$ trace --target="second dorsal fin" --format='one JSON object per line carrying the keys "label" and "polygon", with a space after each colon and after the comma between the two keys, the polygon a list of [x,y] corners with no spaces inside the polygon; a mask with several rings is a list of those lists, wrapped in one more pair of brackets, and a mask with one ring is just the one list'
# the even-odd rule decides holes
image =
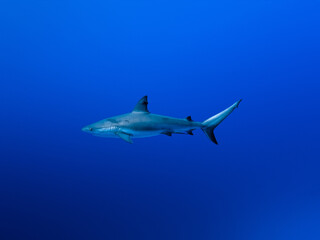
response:
{"label": "second dorsal fin", "polygon": [[191,117],[192,116],[188,116],[187,118],[186,116],[186,120],[191,121],[193,121]]}
{"label": "second dorsal fin", "polygon": [[136,105],[133,111],[134,112],[145,112],[149,113],[149,111],[147,107],[148,103],[147,96],[145,96],[141,98]]}

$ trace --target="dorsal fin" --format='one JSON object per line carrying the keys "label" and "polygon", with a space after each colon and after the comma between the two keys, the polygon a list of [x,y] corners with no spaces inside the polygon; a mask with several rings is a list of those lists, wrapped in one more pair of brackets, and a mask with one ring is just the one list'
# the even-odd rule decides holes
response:
{"label": "dorsal fin", "polygon": [[192,116],[189,116],[185,118],[189,121],[193,121],[191,117]]}
{"label": "dorsal fin", "polygon": [[141,98],[138,102],[134,108],[133,112],[145,112],[149,113],[147,106],[148,104],[147,96],[145,96]]}

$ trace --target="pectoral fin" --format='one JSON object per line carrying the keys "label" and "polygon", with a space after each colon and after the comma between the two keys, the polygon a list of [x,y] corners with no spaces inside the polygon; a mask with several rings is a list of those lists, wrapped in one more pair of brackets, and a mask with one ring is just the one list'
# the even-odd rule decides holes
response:
{"label": "pectoral fin", "polygon": [[116,133],[120,138],[127,142],[132,144],[133,142],[130,135],[127,134],[122,132],[117,132],[119,133]]}

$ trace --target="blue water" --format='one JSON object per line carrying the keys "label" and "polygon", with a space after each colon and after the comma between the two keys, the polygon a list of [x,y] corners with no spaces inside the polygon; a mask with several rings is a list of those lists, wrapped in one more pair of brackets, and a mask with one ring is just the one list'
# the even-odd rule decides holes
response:
{"label": "blue water", "polygon": [[[194,240],[320,239],[320,157],[319,148],[320,32],[319,1],[266,0],[262,1],[139,1],[28,1],[2,0],[0,6],[0,94],[1,120],[0,183],[0,239],[81,239]],[[215,145],[199,130],[194,136],[180,135],[135,139],[132,145],[121,140],[94,137],[81,131],[82,127],[107,117],[130,112],[138,100],[147,93],[149,97],[149,110],[154,113],[184,118],[190,114],[195,121],[203,121],[243,97],[243,102],[215,131],[219,145]]]}

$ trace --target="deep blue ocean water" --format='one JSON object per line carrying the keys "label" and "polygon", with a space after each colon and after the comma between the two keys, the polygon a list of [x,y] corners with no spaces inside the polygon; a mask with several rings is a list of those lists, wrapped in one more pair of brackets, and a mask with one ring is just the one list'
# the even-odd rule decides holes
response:
{"label": "deep blue ocean water", "polygon": [[[0,87],[1,136],[0,167],[0,239],[84,239],[193,240],[320,239],[320,155],[319,151],[320,33],[320,1],[259,0],[255,1],[139,1],[34,1],[2,0],[0,4]],[[214,144],[199,130],[194,136],[180,135],[135,139],[132,145],[121,140],[93,137],[81,131],[83,126],[114,115],[130,112],[138,100],[147,93],[149,97],[149,110],[154,113],[183,118],[190,114],[195,121],[202,121],[224,109],[242,97],[243,102],[215,131],[219,145]]]}

